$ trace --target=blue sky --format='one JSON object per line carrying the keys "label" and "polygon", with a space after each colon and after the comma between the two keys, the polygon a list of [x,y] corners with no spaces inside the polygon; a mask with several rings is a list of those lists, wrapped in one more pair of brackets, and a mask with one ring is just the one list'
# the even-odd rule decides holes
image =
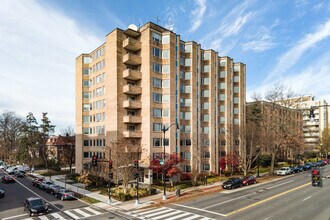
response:
{"label": "blue sky", "polygon": [[230,0],[164,0],[156,1],[120,0],[97,0],[93,1],[81,0],[23,0],[1,0],[0,13],[0,64],[0,112],[11,110],[24,117],[31,111],[39,118],[42,112],[48,112],[51,121],[57,126],[56,133],[69,126],[74,127],[75,119],[75,58],[82,53],[88,53],[105,41],[105,35],[117,27],[124,29],[130,24],[142,25],[150,21],[172,29],[186,41],[195,41],[201,44],[204,49],[214,49],[222,56],[229,56],[247,65],[247,100],[255,92],[262,94],[278,80],[302,95],[313,94],[318,99],[330,100],[330,1],[284,0],[269,1],[259,0],[240,1]]}

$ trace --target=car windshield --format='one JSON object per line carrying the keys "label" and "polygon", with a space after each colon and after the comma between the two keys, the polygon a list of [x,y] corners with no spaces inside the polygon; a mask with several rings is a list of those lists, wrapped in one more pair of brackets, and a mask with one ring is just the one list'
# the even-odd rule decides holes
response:
{"label": "car windshield", "polygon": [[34,200],[30,201],[31,206],[40,206],[44,205],[42,200],[36,199],[38,200]]}

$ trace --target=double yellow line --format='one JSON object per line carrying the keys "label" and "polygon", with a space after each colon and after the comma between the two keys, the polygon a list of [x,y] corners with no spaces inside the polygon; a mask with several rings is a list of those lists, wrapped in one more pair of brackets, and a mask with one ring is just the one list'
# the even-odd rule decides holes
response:
{"label": "double yellow line", "polygon": [[307,183],[305,184],[304,184],[295,188],[289,190],[278,194],[268,198],[255,203],[239,209],[226,214],[226,216],[229,216],[237,213],[248,209],[263,203],[278,197],[289,193],[304,187],[309,185],[312,183]]}

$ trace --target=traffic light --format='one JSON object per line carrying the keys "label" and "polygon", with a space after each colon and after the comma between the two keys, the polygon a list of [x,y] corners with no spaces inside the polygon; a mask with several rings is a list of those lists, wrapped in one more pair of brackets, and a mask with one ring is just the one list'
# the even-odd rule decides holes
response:
{"label": "traffic light", "polygon": [[109,179],[113,179],[113,172],[110,172],[109,175]]}
{"label": "traffic light", "polygon": [[109,170],[112,170],[113,166],[113,161],[111,160],[109,160]]}
{"label": "traffic light", "polygon": [[97,166],[97,157],[95,154],[92,158],[92,166]]}
{"label": "traffic light", "polygon": [[139,161],[137,160],[135,161],[134,162],[134,168],[137,169],[139,168]]}

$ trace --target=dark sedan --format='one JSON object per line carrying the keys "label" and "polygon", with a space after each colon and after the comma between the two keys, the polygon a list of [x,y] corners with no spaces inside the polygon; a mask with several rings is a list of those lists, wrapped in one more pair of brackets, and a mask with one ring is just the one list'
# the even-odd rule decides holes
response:
{"label": "dark sedan", "polygon": [[14,174],[15,177],[18,177],[22,178],[26,175],[24,173],[20,171],[16,171]]}
{"label": "dark sedan", "polygon": [[256,179],[252,174],[251,176],[247,176],[242,178],[242,182],[244,186],[251,185],[251,184],[255,184],[257,183]]}
{"label": "dark sedan", "polygon": [[24,211],[28,213],[30,217],[31,216],[36,215],[47,214],[48,212],[48,207],[46,203],[41,199],[37,197],[26,198],[24,205]]}
{"label": "dark sedan", "polygon": [[66,189],[62,189],[58,191],[55,195],[55,197],[59,198],[63,201],[64,200],[70,200],[75,199],[75,194],[71,191]]}
{"label": "dark sedan", "polygon": [[222,184],[223,189],[232,189],[236,188],[241,187],[243,186],[242,179],[238,178],[231,178],[229,179]]}
{"label": "dark sedan", "polygon": [[52,194],[50,195],[54,195],[55,194],[55,190],[58,189],[58,190],[62,188],[63,187],[53,184],[48,186],[45,188],[45,190],[46,192]]}
{"label": "dark sedan", "polygon": [[16,180],[12,177],[8,175],[4,175],[6,176],[3,176],[2,181],[4,183],[14,183],[15,181]]}

